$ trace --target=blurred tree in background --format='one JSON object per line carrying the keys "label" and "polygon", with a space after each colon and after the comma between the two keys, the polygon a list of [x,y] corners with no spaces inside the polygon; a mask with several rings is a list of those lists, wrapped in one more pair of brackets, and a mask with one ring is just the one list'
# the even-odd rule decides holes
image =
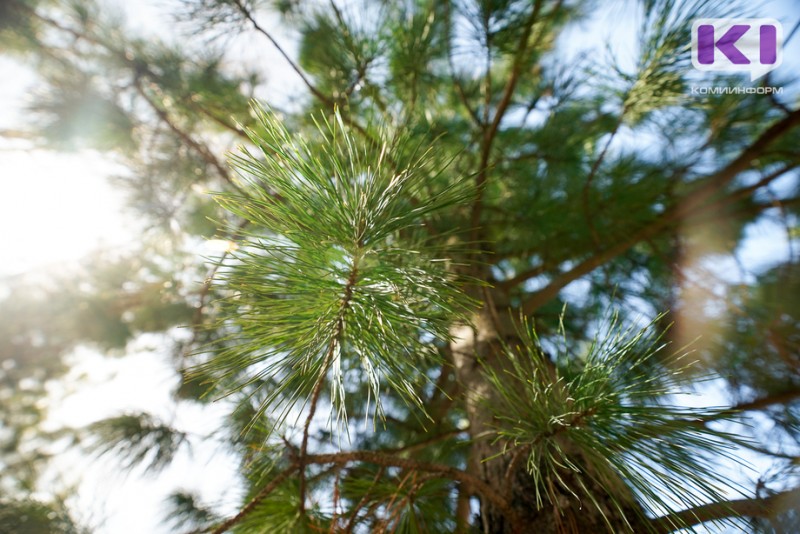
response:
{"label": "blurred tree in background", "polygon": [[[90,1],[7,0],[0,5],[1,51],[34,66],[42,82],[20,131],[36,145],[56,150],[96,149],[114,154],[131,171],[115,180],[147,227],[137,251],[88,257],[82,269],[41,280],[5,280],[0,298],[0,430],[0,532],[82,532],[63,505],[70,490],[39,487],[51,442],[61,439],[155,473],[204,442],[239,460],[238,487],[218,489],[239,499],[236,512],[184,490],[171,496],[165,532],[667,532],[708,522],[759,532],[798,532],[800,433],[800,271],[796,254],[800,152],[800,112],[791,81],[768,77],[759,82],[788,88],[783,94],[691,94],[691,85],[741,86],[739,76],[701,77],[690,68],[689,31],[693,19],[734,14],[733,2],[645,0],[614,8],[638,24],[632,62],[573,54],[575,29],[591,22],[602,2],[558,0],[426,1],[177,0],[169,5],[183,39],[140,38],[109,10]],[[160,333],[171,348],[176,405],[222,403],[229,415],[200,437],[144,412],[120,414],[79,429],[41,431],[46,384],[64,375],[68,353],[83,344],[117,356],[145,333]],[[750,230],[767,220],[784,227],[785,253],[755,267],[738,261]],[[266,95],[261,50],[277,51],[307,91],[276,102]],[[226,242],[228,252],[208,263],[196,250],[207,238]],[[297,54],[276,38],[278,25],[297,34]],[[695,407],[678,393],[692,391],[716,395]],[[736,462],[755,459],[757,471],[735,478]]]}

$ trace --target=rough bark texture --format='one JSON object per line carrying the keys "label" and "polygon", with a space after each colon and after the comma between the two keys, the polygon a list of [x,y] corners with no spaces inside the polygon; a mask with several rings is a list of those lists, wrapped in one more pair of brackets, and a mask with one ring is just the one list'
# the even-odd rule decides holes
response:
{"label": "rough bark texture", "polygon": [[[491,416],[484,406],[493,399],[490,384],[486,379],[480,362],[499,370],[503,368],[502,340],[509,346],[514,346],[517,330],[511,322],[507,308],[499,305],[495,310],[486,303],[473,320],[473,326],[461,326],[453,329],[454,340],[451,345],[453,361],[470,421],[471,436],[474,441],[468,469],[510,500],[517,517],[508,517],[490,503],[481,502],[481,531],[486,534],[559,533],[647,532],[640,509],[629,490],[621,481],[613,485],[616,489],[613,496],[606,490],[584,478],[597,506],[588,499],[579,500],[558,485],[555,480],[549,481],[556,490],[557,502],[545,502],[541,507],[537,505],[534,478],[526,471],[526,463],[522,457],[513,461],[513,452],[502,455],[504,444],[485,437],[492,431]],[[576,450],[571,456],[572,463],[589,472],[594,471]],[[560,478],[570,487],[576,487],[574,473],[565,469]],[[570,451],[570,444],[563,440],[560,444],[565,450]],[[621,503],[624,513],[613,502]],[[509,465],[513,463],[512,473],[508,475]]]}

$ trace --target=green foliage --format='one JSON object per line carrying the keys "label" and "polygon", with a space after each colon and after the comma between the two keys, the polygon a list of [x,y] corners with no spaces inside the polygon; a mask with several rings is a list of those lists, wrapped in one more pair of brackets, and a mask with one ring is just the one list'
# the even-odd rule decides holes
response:
{"label": "green foliage", "polygon": [[[333,98],[338,98],[352,92],[363,81],[363,77],[368,65],[374,61],[378,54],[378,44],[373,33],[359,32],[347,26],[341,27],[342,21],[331,16],[319,14],[305,23],[303,43],[309,45],[301,47],[299,55],[300,64],[317,78],[323,90],[332,91]],[[313,46],[321,39],[325,39],[328,43],[326,47]],[[345,88],[344,94],[340,94],[341,88]]]}
{"label": "green foliage", "polygon": [[236,534],[270,534],[274,532],[300,533],[311,533],[319,531],[320,525],[325,525],[325,518],[316,507],[307,511],[305,516],[299,513],[299,492],[296,480],[290,480],[279,487],[265,499],[240,523],[233,528],[232,532]]}
{"label": "green foliage", "polygon": [[339,421],[345,422],[346,372],[357,368],[381,414],[382,380],[406,402],[421,404],[411,380],[422,362],[439,357],[434,341],[447,341],[450,321],[464,311],[466,302],[456,289],[454,276],[447,271],[447,257],[437,257],[441,243],[431,242],[424,234],[426,221],[435,213],[467,199],[471,191],[460,184],[445,185],[438,194],[425,195],[440,174],[426,166],[426,151],[413,147],[406,162],[389,158],[404,153],[396,147],[403,141],[384,130],[378,130],[379,146],[366,145],[352,135],[339,114],[318,126],[321,139],[309,142],[291,135],[273,115],[259,110],[263,133],[252,138],[262,152],[262,160],[247,151],[231,160],[249,181],[248,196],[220,195],[222,205],[267,232],[249,234],[222,277],[230,293],[227,315],[241,332],[233,345],[214,355],[201,369],[228,376],[241,375],[242,384],[264,379],[275,380],[275,386],[263,403],[262,411],[283,400],[287,411],[298,399],[309,397],[315,383],[331,371],[331,399]]}
{"label": "green foliage", "polygon": [[198,529],[206,529],[211,525],[220,521],[220,517],[209,508],[200,504],[197,496],[193,493],[182,491],[178,491],[170,495],[168,503],[169,510],[166,517],[166,521],[179,529],[184,529],[188,527],[194,527]]}
{"label": "green foliage", "polygon": [[160,331],[189,321],[192,310],[180,297],[179,284],[170,282],[167,288],[157,265],[135,259],[99,254],[88,258],[82,268],[65,269],[57,276],[52,276],[44,283],[34,277],[19,275],[0,285],[0,388],[4,392],[0,399],[0,447],[3,469],[9,478],[4,487],[25,493],[33,490],[40,469],[53,454],[42,445],[57,438],[57,433],[44,432],[37,428],[47,416],[42,400],[51,381],[60,379],[69,368],[63,358],[80,345],[100,348],[108,354],[119,354],[132,338],[145,331]]}
{"label": "green foliage", "polygon": [[[691,507],[710,500],[722,500],[728,483],[726,476],[716,471],[709,457],[735,460],[729,440],[734,437],[702,426],[697,422],[719,417],[718,411],[678,406],[671,403],[671,395],[679,393],[681,376],[686,366],[685,355],[663,359],[659,355],[667,346],[653,323],[641,329],[623,325],[615,316],[576,359],[563,352],[569,341],[554,356],[557,367],[541,349],[542,343],[533,329],[525,325],[521,345],[506,348],[506,369],[498,370],[487,367],[486,372],[492,386],[492,396],[485,400],[497,423],[497,439],[508,445],[510,455],[525,454],[528,470],[535,480],[536,501],[540,507],[559,505],[559,495],[566,493],[597,508],[603,514],[607,513],[590,488],[598,484],[610,495],[617,496],[614,502],[622,515],[627,503],[619,485],[624,482],[633,489],[647,514],[663,515],[665,509]],[[671,497],[672,505],[662,497],[665,493]]]}
{"label": "green foliage", "polygon": [[158,471],[169,465],[183,444],[187,444],[187,437],[185,433],[176,430],[145,413],[137,413],[117,416],[93,423],[85,429],[89,441],[85,444],[89,450],[98,455],[113,454],[121,459],[123,468],[131,469],[141,464],[146,471]]}
{"label": "green foliage", "polygon": [[640,35],[640,55],[636,72],[632,77],[624,95],[622,116],[628,124],[635,124],[644,119],[653,111],[681,104],[686,94],[685,74],[691,65],[691,25],[694,20],[702,18],[736,16],[741,8],[738,2],[731,2],[723,11],[717,3],[706,0],[677,1],[673,0],[645,1],[645,14]]}
{"label": "green foliage", "polygon": [[348,518],[357,517],[367,509],[379,506],[385,508],[384,517],[370,525],[372,530],[399,533],[449,532],[453,530],[452,512],[448,497],[452,489],[448,481],[429,477],[412,471],[400,473],[396,476],[388,476],[382,472],[376,473],[369,471],[349,473],[342,483],[342,497],[356,506],[360,504],[360,508],[353,508],[344,514]]}
{"label": "green foliage", "polygon": [[[732,298],[733,316],[729,326],[710,339],[706,363],[710,368],[725,372],[733,385],[748,384],[748,397],[776,394],[794,390],[800,383],[800,378],[795,371],[799,363],[800,353],[800,308],[795,297],[800,286],[800,267],[796,264],[788,264],[775,267],[762,273],[754,285],[738,287]],[[795,410],[781,410],[777,420],[796,438],[800,438],[800,429],[797,425],[798,417]],[[735,364],[730,368],[726,367],[731,363]]]}
{"label": "green foliage", "polygon": [[47,504],[31,500],[17,501],[0,498],[0,532],[20,534],[86,534],[88,531],[78,526],[69,515],[62,504]]}
{"label": "green foliage", "polygon": [[28,52],[36,40],[35,35],[40,28],[36,20],[29,16],[30,10],[42,5],[46,5],[51,2],[38,0],[26,0],[19,2],[5,2],[0,5],[0,42],[5,52],[10,53],[24,54]]}

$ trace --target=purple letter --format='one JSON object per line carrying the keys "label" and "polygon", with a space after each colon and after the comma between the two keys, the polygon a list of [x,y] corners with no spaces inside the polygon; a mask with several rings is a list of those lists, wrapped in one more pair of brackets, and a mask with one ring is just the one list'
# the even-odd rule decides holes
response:
{"label": "purple letter", "polygon": [[760,27],[760,64],[774,64],[777,60],[777,38],[776,27],[772,25],[765,25]]}
{"label": "purple letter", "polygon": [[734,64],[750,64],[749,60],[735,47],[735,43],[750,29],[750,25],[733,25],[715,44],[714,37],[714,27],[711,25],[701,25],[697,27],[698,37],[698,62],[701,64],[714,64],[714,49],[717,48]]}
{"label": "purple letter", "polygon": [[701,64],[713,64],[714,60],[714,27],[711,25],[700,25],[697,29],[698,57],[698,62]]}

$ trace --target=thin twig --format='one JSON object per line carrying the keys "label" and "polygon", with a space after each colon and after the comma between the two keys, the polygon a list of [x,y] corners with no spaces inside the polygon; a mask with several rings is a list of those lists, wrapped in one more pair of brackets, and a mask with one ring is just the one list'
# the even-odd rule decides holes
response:
{"label": "thin twig", "polygon": [[425,439],[402,447],[386,448],[380,450],[381,452],[395,454],[413,452],[427,447],[436,443],[440,442],[468,431],[468,429],[456,429],[437,434]]}
{"label": "thin twig", "polygon": [[228,170],[206,146],[192,138],[190,134],[184,131],[172,120],[167,111],[160,106],[147,92],[143,86],[140,79],[134,80],[134,86],[139,94],[148,104],[162,121],[187,145],[200,155],[205,162],[216,170],[220,177],[225,181],[242,196],[246,197],[248,196],[240,186],[234,182]]}
{"label": "thin twig", "polygon": [[[749,186],[743,187],[703,207],[698,213],[686,215],[682,223],[687,225],[712,222],[721,218],[730,219],[731,213],[719,213],[720,209],[732,204],[736,201],[746,198],[759,189],[765,187],[781,176],[797,168],[798,164],[793,163],[785,165],[773,172],[766,175],[757,182]],[[523,272],[511,278],[497,283],[497,287],[507,289],[545,272],[546,268],[545,264],[541,264],[533,269]],[[751,204],[747,206],[747,211],[744,213],[757,212],[774,206],[772,205]],[[655,251],[651,236],[642,240],[651,244]]]}
{"label": "thin twig", "polygon": [[589,202],[591,187],[594,179],[601,165],[605,158],[612,143],[622,124],[627,108],[623,108],[617,121],[610,133],[600,153],[593,163],[582,190],[582,207],[587,226],[595,246],[599,247],[601,243],[593,219],[593,215]]}
{"label": "thin twig", "polygon": [[516,526],[517,531],[522,532],[518,515],[509,501],[494,488],[479,478],[460,469],[445,465],[419,461],[371,451],[353,451],[349,452],[309,455],[305,458],[307,464],[317,464],[362,462],[389,467],[396,467],[439,474],[442,478],[446,478],[466,484],[488,502],[492,502],[509,520],[511,524]]}
{"label": "thin twig", "polygon": [[332,360],[339,339],[333,338],[329,349],[321,366],[320,373],[316,380],[311,397],[309,411],[308,415],[304,424],[302,441],[299,460],[301,467],[299,475],[299,511],[301,516],[305,516],[305,505],[306,483],[305,471],[310,427],[311,422],[315,414],[318,402],[325,379],[327,370]]}
{"label": "thin twig", "polygon": [[405,474],[405,475],[395,489],[391,497],[385,506],[387,513],[391,511],[393,507],[397,509],[382,521],[382,528],[378,531],[380,534],[384,534],[399,510],[403,502],[405,502],[405,497],[396,508],[395,503],[400,494],[401,490],[403,490],[409,478],[416,480],[418,472],[412,470]]}
{"label": "thin twig", "polygon": [[357,516],[361,509],[365,506],[369,499],[370,494],[377,485],[385,470],[386,467],[380,466],[370,486],[357,504],[353,509],[351,513],[350,518],[344,530],[345,534],[352,533],[353,529],[354,529]]}
{"label": "thin twig", "polygon": [[487,28],[487,60],[486,93],[487,91],[484,113],[484,129],[482,139],[480,160],[476,177],[476,199],[473,204],[471,217],[472,241],[476,243],[482,243],[480,225],[483,206],[483,191],[487,181],[492,147],[503,118],[510,104],[522,70],[523,59],[527,54],[531,34],[534,24],[537,19],[543,3],[542,0],[536,0],[534,6],[518,43],[511,73],[507,81],[500,101],[497,106],[490,124],[488,120],[488,110],[491,98],[491,52],[488,39],[488,21],[486,22]]}
{"label": "thin twig", "polygon": [[254,497],[248,503],[245,507],[241,509],[239,513],[224,522],[215,528],[211,534],[222,534],[246,517],[262,501],[283,482],[298,468],[298,464],[292,464],[277,475]]}
{"label": "thin twig", "polygon": [[340,485],[341,475],[341,466],[335,466],[336,475],[334,483],[333,506],[329,529],[329,534],[336,534],[336,526],[339,521],[339,515],[337,512],[341,505],[340,501],[341,497]]}
{"label": "thin twig", "polygon": [[746,411],[757,411],[766,409],[777,404],[783,404],[800,399],[800,389],[791,389],[783,392],[749,401],[740,403],[733,406],[718,414],[716,418],[725,417]]}
{"label": "thin twig", "polygon": [[504,485],[506,489],[506,498],[511,498],[513,494],[513,478],[521,463],[531,451],[531,445],[519,447],[513,454],[512,458],[507,467],[504,477]]}
{"label": "thin twig", "polygon": [[[358,261],[359,255],[355,254],[350,274],[345,286],[336,324],[327,353],[324,359],[311,395],[309,413],[304,424],[303,435],[299,458],[300,465],[299,490],[299,511],[301,516],[305,515],[305,500],[306,486],[305,471],[310,428],[311,422],[315,414],[319,398],[321,394],[327,371],[341,342],[340,338],[344,331],[344,318],[351,301],[359,273]],[[356,244],[360,247],[361,243]]]}
{"label": "thin twig", "polygon": [[452,37],[451,33],[452,31],[452,2],[448,0],[445,3],[445,21],[448,31],[448,35],[446,39],[448,68],[449,66],[450,74],[460,100],[470,116],[477,126],[482,126],[482,122],[476,110],[470,104],[466,94],[460,77],[457,76],[455,66],[453,62]]}
{"label": "thin twig", "polygon": [[330,106],[333,106],[334,102],[330,97],[322,93],[308,78],[301,68],[288,54],[272,35],[259,24],[250,10],[245,6],[241,0],[232,0],[233,4],[250,23],[254,29],[268,39],[275,48],[300,78],[312,94],[320,100]]}
{"label": "thin twig", "polygon": [[510,289],[517,286],[519,284],[544,273],[546,269],[544,263],[531,269],[521,272],[510,278],[501,281],[494,285],[499,289]]}

